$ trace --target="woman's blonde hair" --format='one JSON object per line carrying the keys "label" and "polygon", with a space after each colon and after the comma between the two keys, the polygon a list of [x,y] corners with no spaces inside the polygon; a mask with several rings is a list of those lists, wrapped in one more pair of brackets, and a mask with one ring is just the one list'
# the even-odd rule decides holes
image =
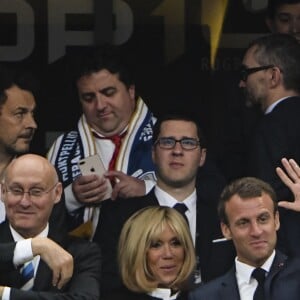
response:
{"label": "woman's blonde hair", "polygon": [[184,260],[182,268],[176,279],[171,283],[170,288],[183,289],[194,269],[195,265],[195,251],[189,228],[183,217],[173,208],[161,206],[154,206],[141,209],[129,218],[124,225],[120,236],[119,243],[118,256],[121,275],[123,282],[127,288],[133,291],[144,293],[149,292],[157,288],[158,283],[149,269],[147,262],[147,253],[152,243],[158,240],[167,224],[176,235],[184,250]]}

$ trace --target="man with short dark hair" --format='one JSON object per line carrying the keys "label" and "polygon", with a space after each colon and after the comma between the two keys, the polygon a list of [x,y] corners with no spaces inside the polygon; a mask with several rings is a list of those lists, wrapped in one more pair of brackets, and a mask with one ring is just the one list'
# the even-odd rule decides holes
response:
{"label": "man with short dark hair", "polygon": [[274,33],[285,33],[289,34],[293,36],[300,42],[300,0],[269,0],[268,5],[266,19],[266,23],[270,31]]}
{"label": "man with short dark hair", "polygon": [[[36,106],[36,100],[37,86],[35,81],[31,74],[27,73],[23,70],[9,69],[2,65],[0,67],[0,178],[2,177],[4,171],[7,166],[15,156],[28,152],[29,150],[30,143],[37,128],[37,125],[34,118],[34,114]],[[0,200],[0,223],[5,219],[5,210],[2,202]]]}
{"label": "man with short dark hair", "polygon": [[[60,136],[53,144],[48,153],[48,158],[56,167],[63,184],[67,208],[72,221],[69,225],[74,228],[79,226],[82,236],[88,228],[88,235],[93,234],[99,219],[99,208],[102,201],[108,198],[107,193],[110,182],[113,186],[111,198],[121,197],[125,198],[144,195],[151,189],[155,182],[154,168],[151,158],[152,128],[156,120],[141,97],[137,97],[134,81],[133,74],[126,58],[119,47],[110,45],[102,45],[98,47],[93,47],[76,55],[74,60],[70,59],[74,64],[73,80],[83,112],[76,129]],[[96,154],[102,161],[105,169],[109,171],[104,177],[96,174],[90,175],[82,175],[78,166],[78,160]]]}
{"label": "man with short dark hair", "polygon": [[203,170],[200,181],[203,181],[203,185],[207,184],[206,192],[196,184],[197,175],[205,164],[207,148],[203,132],[196,119],[188,114],[180,113],[161,116],[155,125],[153,131],[152,158],[156,168],[157,183],[147,195],[140,197],[104,201],[101,207],[101,215],[100,222],[93,240],[100,245],[103,254],[102,275],[103,292],[108,298],[111,291],[120,287],[121,283],[117,263],[117,246],[120,233],[125,222],[133,213],[142,208],[156,205],[173,207],[181,212],[188,222],[195,248],[197,259],[197,263],[191,282],[198,284],[212,279],[228,270],[235,255],[231,242],[223,238],[220,230],[216,208],[216,199],[212,196],[214,192],[219,195],[224,186],[219,182],[217,177],[213,177],[214,181],[209,183],[210,174]]}
{"label": "man with short dark hair", "polygon": [[237,252],[237,256],[233,267],[225,274],[208,283],[201,286],[191,293],[189,300],[217,300],[221,299],[228,300],[236,300],[265,299],[280,300],[284,299],[288,296],[289,300],[298,300],[300,291],[300,262],[299,258],[289,258],[279,251],[275,249],[277,238],[276,233],[280,226],[279,215],[277,207],[277,201],[275,192],[270,185],[263,181],[252,177],[246,177],[237,180],[228,185],[222,192],[219,204],[219,215],[221,223],[222,232],[227,239],[232,239]]}

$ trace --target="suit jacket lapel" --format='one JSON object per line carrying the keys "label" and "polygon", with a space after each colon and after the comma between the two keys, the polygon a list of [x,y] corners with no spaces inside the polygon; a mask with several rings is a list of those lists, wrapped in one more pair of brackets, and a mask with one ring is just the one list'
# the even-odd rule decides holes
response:
{"label": "suit jacket lapel", "polygon": [[144,197],[145,202],[143,203],[144,207],[145,205],[150,206],[155,206],[159,205],[159,203],[156,196],[154,190],[155,190],[153,187],[152,189],[148,194],[144,196],[145,198]]}
{"label": "suit jacket lapel", "polygon": [[281,251],[276,250],[276,254],[274,258],[274,260],[271,266],[271,268],[266,278],[265,285],[265,291],[266,299],[270,299],[271,300],[271,294],[270,296],[271,287],[274,277],[283,269],[285,268],[287,259],[287,256],[280,252]]}
{"label": "suit jacket lapel", "polygon": [[[12,286],[18,288],[22,287],[22,277],[20,273],[20,269],[11,269],[13,270],[0,274],[0,284],[3,285]],[[14,242],[14,240],[10,230],[9,227],[8,221],[7,220],[1,224],[0,227],[0,242]]]}
{"label": "suit jacket lapel", "polygon": [[235,272],[235,267],[233,266],[223,277],[219,291],[218,299],[223,300],[240,300],[240,296],[237,283]]}

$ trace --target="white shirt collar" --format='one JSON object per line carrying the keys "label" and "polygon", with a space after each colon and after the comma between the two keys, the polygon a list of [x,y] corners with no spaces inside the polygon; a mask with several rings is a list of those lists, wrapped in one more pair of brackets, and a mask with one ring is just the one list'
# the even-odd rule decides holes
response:
{"label": "white shirt collar", "polygon": [[[244,263],[240,262],[236,256],[235,261],[236,270],[237,280],[241,282],[243,282],[242,281],[248,284],[250,283],[252,273],[255,268],[255,267],[249,265]],[[263,269],[268,273],[269,272],[275,256],[275,251],[274,249],[272,253],[269,257],[261,267]]]}
{"label": "white shirt collar", "polygon": [[[160,206],[165,206],[172,207],[177,203],[179,203],[179,201],[169,194],[163,190],[157,185],[156,184],[154,192],[157,198]],[[195,211],[197,195],[196,197],[196,189],[194,189],[192,193],[186,198],[182,201],[180,201],[180,203],[184,203],[187,207],[188,208],[187,212],[190,211]]]}
{"label": "white shirt collar", "polygon": [[176,299],[179,293],[180,292],[174,293],[176,294],[171,295],[171,289],[165,288],[158,288],[153,291],[148,293],[148,295],[164,300],[169,300]]}
{"label": "white shirt collar", "polygon": [[[13,237],[15,242],[16,242],[26,239],[20,235],[11,225],[9,225],[11,232],[11,233]],[[47,237],[48,235],[49,229],[49,225],[47,222],[47,225],[43,231],[36,236],[41,237]]]}

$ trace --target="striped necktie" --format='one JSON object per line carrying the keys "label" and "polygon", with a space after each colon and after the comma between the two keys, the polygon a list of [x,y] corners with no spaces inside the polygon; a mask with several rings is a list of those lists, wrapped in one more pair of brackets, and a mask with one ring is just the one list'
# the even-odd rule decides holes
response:
{"label": "striped necktie", "polygon": [[21,290],[23,290],[27,291],[32,289],[34,284],[34,267],[32,261],[28,261],[30,262],[25,263],[23,267],[22,267],[20,271],[23,279],[23,284],[21,288]]}

